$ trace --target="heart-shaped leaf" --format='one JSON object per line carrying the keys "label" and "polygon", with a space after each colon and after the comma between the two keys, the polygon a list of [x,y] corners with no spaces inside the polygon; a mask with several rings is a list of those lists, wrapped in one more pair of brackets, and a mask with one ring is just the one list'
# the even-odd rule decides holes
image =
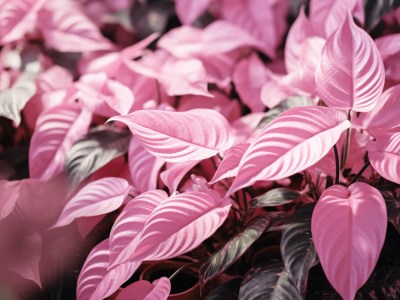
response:
{"label": "heart-shaped leaf", "polygon": [[368,156],[372,166],[379,174],[385,178],[398,184],[400,184],[400,131],[395,133],[391,133],[379,136],[376,137],[375,141],[369,141],[366,147],[368,152]]}
{"label": "heart-shaped leaf", "polygon": [[52,228],[54,228],[68,225],[77,218],[82,217],[91,217],[106,214],[115,210],[120,207],[124,200],[126,194],[128,190],[129,184],[125,179],[114,177],[107,177],[92,182],[82,188],[65,206],[59,218]]}
{"label": "heart-shaped leaf", "polygon": [[340,185],[334,185],[323,192],[314,210],[312,218],[312,233],[313,241],[326,276],[332,285],[345,300],[353,299],[358,289],[365,283],[372,272],[376,264],[385,239],[387,224],[387,214],[384,199],[379,191],[366,183],[356,182],[347,188]]}
{"label": "heart-shaped leaf", "polygon": [[247,272],[243,280],[241,285],[238,299],[241,300],[272,299],[285,299],[298,300],[303,299],[293,283],[288,276],[281,261],[272,261],[267,264],[269,265],[255,267]]}
{"label": "heart-shaped leaf", "polygon": [[110,261],[117,259],[118,255],[123,251],[136,236],[140,233],[149,217],[154,209],[165,200],[168,199],[168,195],[162,190],[155,190],[146,192],[138,196],[128,203],[115,221],[110,233]]}
{"label": "heart-shaped leaf", "polygon": [[69,150],[65,159],[64,170],[72,187],[74,187],[90,175],[108,163],[115,158],[124,154],[128,151],[128,147],[131,136],[130,132],[125,130],[120,130],[117,128],[109,127],[106,128],[94,130],[76,142]]}
{"label": "heart-shaped leaf", "polygon": [[171,290],[171,284],[170,280],[166,277],[161,277],[160,279],[156,280],[152,283],[142,280],[134,283],[130,285],[125,288],[117,295],[116,300],[133,300],[131,299],[140,300],[167,300]]}
{"label": "heart-shaped leaf", "polygon": [[239,189],[250,185],[259,180],[277,180],[290,176],[311,166],[324,157],[337,141],[343,131],[350,127],[350,122],[345,119],[345,115],[332,108],[312,106],[292,108],[281,114],[272,122],[267,126],[263,130],[251,144],[243,156],[240,162],[238,174],[228,192],[229,195]]}
{"label": "heart-shaped leaf", "polygon": [[301,195],[300,193],[294,190],[289,189],[285,188],[277,188],[269,191],[259,196],[258,196],[249,202],[250,206],[255,208],[258,207],[266,207],[283,205],[291,202],[299,198]]}
{"label": "heart-shaped leaf", "polygon": [[171,258],[187,252],[195,248],[202,242],[214,233],[222,224],[228,215],[231,206],[229,198],[223,198],[216,192],[212,190],[201,190],[179,194],[175,194],[166,200],[162,202],[152,211],[140,233],[124,248],[113,263],[113,266],[117,265],[126,261],[135,261],[144,259],[153,260],[161,260]]}
{"label": "heart-shaped leaf", "polygon": [[55,107],[41,114],[37,121],[36,128],[32,136],[29,152],[29,169],[31,178],[37,178],[43,180],[48,180],[62,171],[67,152],[76,141],[84,135],[87,131],[91,121],[91,116],[90,112],[81,108],[77,103],[67,103]]}
{"label": "heart-shaped leaf", "polygon": [[232,145],[233,141],[230,130],[230,126],[226,119],[219,113],[210,109],[195,109],[184,112],[179,112],[156,110],[143,110],[137,111],[125,116],[119,116],[111,118],[110,120],[123,122],[129,127],[132,132],[142,144],[144,148],[152,154],[165,160],[171,162],[181,162],[204,159],[215,155],[219,152],[226,150]]}
{"label": "heart-shaped leaf", "polygon": [[142,262],[130,262],[122,264],[108,271],[109,263],[109,256],[110,252],[109,247],[109,240],[107,239],[95,246],[88,256],[82,268],[78,278],[76,294],[78,300],[94,300],[103,299],[111,295],[126,281],[130,278]]}
{"label": "heart-shaped leaf", "polygon": [[366,112],[372,110],[380,96],[383,89],[385,77],[385,71],[382,59],[380,53],[371,37],[362,29],[356,26],[350,14],[348,14],[341,26],[328,39],[323,49],[317,70],[315,75],[315,79],[319,94],[327,105],[341,109],[351,109],[358,112]]}
{"label": "heart-shaped leaf", "polygon": [[239,233],[232,238],[219,250],[210,257],[200,268],[201,281],[205,283],[217,276],[223,272],[243,255],[247,250],[261,235],[266,229],[270,221],[270,217],[266,214],[261,216],[257,217],[250,222],[243,231]]}
{"label": "heart-shaped leaf", "polygon": [[313,203],[300,207],[288,225],[288,227],[283,231],[281,241],[281,251],[284,263],[289,277],[305,298],[309,271],[310,268],[318,263],[317,253],[311,239],[311,218],[314,207]]}

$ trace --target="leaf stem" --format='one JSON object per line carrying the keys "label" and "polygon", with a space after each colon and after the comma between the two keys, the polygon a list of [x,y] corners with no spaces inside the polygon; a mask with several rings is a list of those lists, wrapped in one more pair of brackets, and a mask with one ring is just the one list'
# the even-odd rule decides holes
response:
{"label": "leaf stem", "polygon": [[335,180],[335,184],[339,184],[339,178],[340,164],[338,152],[336,145],[334,145],[333,148],[335,156],[336,168]]}
{"label": "leaf stem", "polygon": [[369,167],[370,163],[370,162],[368,159],[367,162],[365,164],[356,175],[352,180],[349,185],[350,185],[356,182],[360,177],[365,170]]}
{"label": "leaf stem", "polygon": [[[342,147],[341,160],[341,170],[344,168],[348,158],[349,149],[351,133],[351,127],[349,127],[346,132],[346,139],[345,144],[343,149]],[[351,120],[351,110],[349,110],[347,116],[347,118],[350,122]]]}

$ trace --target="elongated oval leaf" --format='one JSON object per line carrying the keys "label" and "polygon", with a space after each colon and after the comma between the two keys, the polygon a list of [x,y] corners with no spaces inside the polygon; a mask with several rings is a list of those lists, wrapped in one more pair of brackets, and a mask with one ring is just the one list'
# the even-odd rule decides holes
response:
{"label": "elongated oval leaf", "polygon": [[259,180],[277,180],[290,176],[311,166],[325,156],[339,138],[342,132],[350,127],[350,122],[345,119],[345,115],[332,108],[312,106],[302,107],[293,108],[279,115],[275,120],[262,130],[258,136],[251,144],[243,156],[240,162],[238,174],[228,192],[229,195],[243,187],[248,186]]}
{"label": "elongated oval leaf", "polygon": [[133,300],[131,299],[140,300],[167,300],[168,297],[171,290],[171,283],[167,277],[161,277],[160,279],[156,280],[152,283],[142,280],[134,283],[128,286],[121,291],[118,295],[116,300]]}
{"label": "elongated oval leaf", "polygon": [[321,264],[328,279],[332,285],[345,300],[353,299],[357,291],[368,279],[376,264],[385,239],[387,223],[387,214],[384,199],[378,190],[365,183],[357,182],[347,188],[340,185],[334,185],[323,192],[314,210],[312,218],[312,236]]}
{"label": "elongated oval leaf", "polygon": [[250,144],[248,143],[241,143],[234,146],[227,151],[224,156],[213,177],[209,183],[212,184],[225,178],[232,177],[236,176],[238,171],[240,161],[245,152],[248,148]]}
{"label": "elongated oval leaf", "polygon": [[338,30],[329,37],[322,51],[321,58],[315,75],[315,79],[319,94],[324,101],[329,106],[347,110],[351,109],[358,112],[366,112],[372,110],[380,96],[384,85],[385,73],[383,62],[379,52],[371,37],[363,30],[355,25],[349,13],[343,23]]}
{"label": "elongated oval leaf", "polygon": [[389,180],[400,184],[400,132],[396,132],[396,133],[377,136],[375,141],[371,141],[367,143],[368,156],[372,166],[380,175]]}
{"label": "elongated oval leaf", "polygon": [[305,298],[309,270],[313,266],[318,263],[317,253],[311,239],[311,218],[314,207],[314,204],[310,204],[301,207],[295,214],[285,230],[283,231],[281,241],[281,251],[284,263],[289,277]]}
{"label": "elongated oval leaf", "polygon": [[138,196],[128,203],[115,221],[110,233],[110,261],[114,261],[117,257],[141,231],[152,212],[158,205],[168,198],[168,196],[163,190],[155,190],[153,191],[146,192]]}
{"label": "elongated oval leaf", "polygon": [[301,195],[300,193],[294,190],[289,189],[285,188],[277,188],[272,190],[271,190],[257,197],[250,201],[250,206],[255,208],[258,207],[265,207],[276,206],[286,204],[291,202],[299,198]]}
{"label": "elongated oval leaf", "polygon": [[82,268],[78,278],[76,294],[78,300],[94,300],[103,299],[111,295],[127,280],[128,280],[139,266],[141,262],[130,262],[122,264],[109,271],[107,270],[109,266],[109,240],[106,239],[94,247],[88,256]]}
{"label": "elongated oval leaf", "polygon": [[92,182],[81,189],[65,206],[59,218],[52,228],[54,228],[68,225],[77,218],[82,217],[88,217],[102,215],[113,211],[120,207],[123,202],[129,187],[129,183],[125,179],[114,177],[107,177]]}
{"label": "elongated oval leaf", "polygon": [[73,145],[67,154],[64,166],[64,170],[72,187],[74,187],[94,172],[102,167],[115,158],[124,154],[128,151],[128,145],[132,135],[127,131],[123,131],[116,128],[109,127],[107,128],[96,130],[89,133]]}
{"label": "elongated oval leaf", "polygon": [[268,265],[252,268],[246,275],[241,284],[238,300],[255,300],[259,299],[272,300],[276,299],[289,300],[298,300],[303,299],[293,283],[290,280],[282,262],[280,261],[271,261]]}
{"label": "elongated oval leaf", "polygon": [[82,108],[75,103],[67,103],[53,108],[41,114],[37,121],[36,128],[32,136],[29,152],[29,165],[30,177],[45,180],[49,179],[62,171],[67,152],[75,142],[87,132],[91,120],[91,116],[90,112]]}
{"label": "elongated oval leaf", "polygon": [[236,235],[231,239],[219,250],[210,257],[200,268],[200,274],[202,282],[205,283],[217,276],[224,271],[244,254],[247,250],[261,235],[266,229],[270,221],[270,217],[266,214],[261,216],[257,217],[249,223],[243,231]]}
{"label": "elongated oval leaf", "polygon": [[147,259],[150,260],[159,260],[171,258],[187,252],[195,248],[218,229],[225,220],[229,212],[231,206],[229,198],[222,198],[217,192],[210,190],[205,191],[190,192],[172,195],[169,199],[164,201],[154,209],[148,219],[140,233],[120,254],[112,265],[116,265],[126,261]]}
{"label": "elongated oval leaf", "polygon": [[137,111],[125,116],[112,117],[110,120],[122,122],[126,124],[142,144],[145,149],[155,156],[160,157],[169,162],[180,162],[204,159],[214,155],[229,148],[233,142],[229,124],[221,114],[213,110],[207,109],[194,109],[194,110],[183,112],[178,112],[155,110],[143,110]]}

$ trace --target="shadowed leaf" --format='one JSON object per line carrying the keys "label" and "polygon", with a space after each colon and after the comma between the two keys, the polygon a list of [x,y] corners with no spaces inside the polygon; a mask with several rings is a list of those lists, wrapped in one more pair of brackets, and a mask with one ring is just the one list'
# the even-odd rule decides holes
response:
{"label": "shadowed leaf", "polygon": [[220,274],[242,256],[246,251],[261,235],[267,227],[270,221],[270,217],[267,215],[262,215],[251,221],[243,231],[235,236],[229,241],[204,264],[201,266],[200,271],[201,280],[205,283]]}
{"label": "shadowed leaf", "polygon": [[388,215],[388,221],[394,226],[396,230],[400,233],[400,202],[397,200],[387,196],[384,197],[387,209]]}
{"label": "shadowed leaf", "polygon": [[365,18],[365,26],[366,30],[370,30],[376,26],[379,22],[382,16],[400,6],[400,0],[364,0]]}
{"label": "shadowed leaf", "polygon": [[74,187],[94,172],[102,167],[115,158],[126,153],[127,152],[131,135],[129,131],[118,130],[115,128],[109,128],[93,131],[80,140],[75,143],[68,152],[65,163],[64,168],[72,188]]}
{"label": "shadowed leaf", "polygon": [[283,263],[279,261],[269,262],[268,265],[253,268],[246,274],[241,286],[238,300],[253,300],[260,299],[267,300],[271,299],[292,300],[302,299],[302,298],[295,286],[289,278],[287,272],[285,271]]}
{"label": "shadowed leaf", "polygon": [[295,200],[301,196],[302,195],[298,192],[290,189],[284,188],[278,188],[271,190],[255,198],[250,202],[250,206],[255,207],[253,208],[260,207],[265,207],[276,206],[286,204],[291,202]]}
{"label": "shadowed leaf", "polygon": [[311,240],[311,218],[314,205],[305,205],[299,209],[288,226],[283,232],[281,242],[281,252],[288,275],[302,295],[305,296],[307,286],[308,274],[311,267],[318,263],[318,258],[313,244]]}
{"label": "shadowed leaf", "polygon": [[206,300],[218,300],[233,299],[237,299],[239,294],[240,284],[242,279],[240,278],[236,278],[234,279],[229,281],[219,286],[212,291],[205,299]]}

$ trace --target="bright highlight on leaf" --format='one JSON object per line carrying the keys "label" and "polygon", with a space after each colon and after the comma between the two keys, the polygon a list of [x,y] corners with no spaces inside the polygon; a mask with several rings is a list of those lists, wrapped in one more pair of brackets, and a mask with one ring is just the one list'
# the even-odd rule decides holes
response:
{"label": "bright highlight on leaf", "polygon": [[332,285],[345,300],[353,299],[357,291],[368,279],[376,264],[385,239],[387,223],[386,205],[380,191],[365,183],[357,182],[347,188],[340,185],[334,185],[323,192],[314,210],[312,218],[312,238],[325,274]]}

